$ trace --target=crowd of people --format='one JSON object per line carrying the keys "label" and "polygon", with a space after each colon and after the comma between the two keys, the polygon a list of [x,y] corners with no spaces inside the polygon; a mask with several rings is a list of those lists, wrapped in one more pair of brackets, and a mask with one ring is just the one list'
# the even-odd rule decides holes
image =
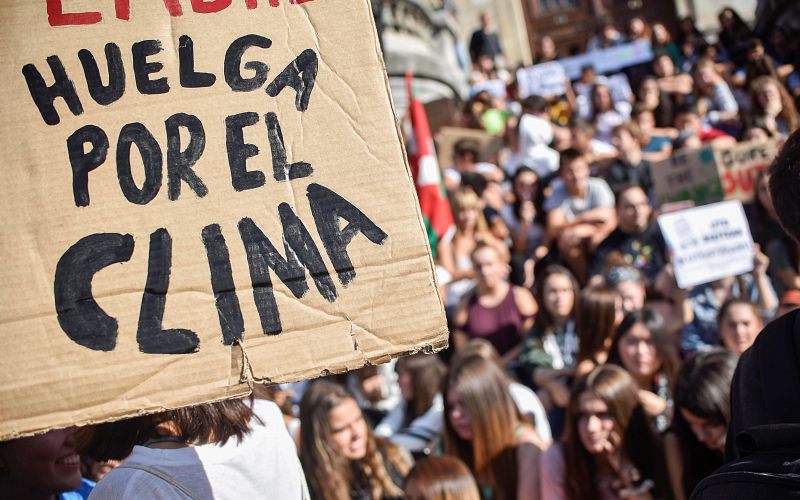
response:
{"label": "crowd of people", "polygon": [[[217,402],[78,429],[72,428],[0,443],[0,498],[33,498],[96,499],[161,498],[468,499],[687,499],[702,480],[723,464],[731,418],[731,383],[738,360],[770,321],[800,306],[800,246],[779,224],[766,169],[757,178],[754,199],[747,211],[755,244],[753,271],[682,290],[677,284],[671,257],[654,217],[668,209],[656,203],[652,170],[678,150],[774,140],[783,143],[798,127],[797,103],[800,98],[799,36],[778,28],[765,40],[756,38],[734,10],[725,8],[719,15],[720,29],[713,44],[686,18],[674,34],[663,24],[635,17],[624,29],[608,23],[591,41],[587,50],[607,48],[627,41],[648,40],[653,45],[654,61],[629,68],[624,72],[634,91],[629,95],[612,93],[608,78],[588,65],[561,96],[519,98],[512,73],[499,66],[503,49],[488,20],[471,41],[473,95],[453,121],[500,138],[505,146],[489,157],[479,142],[466,138],[455,145],[451,165],[442,165],[443,183],[450,199],[455,227],[432,248],[451,335],[451,348],[438,354],[417,354],[347,374],[283,386],[257,387],[252,398]],[[537,63],[559,59],[551,38],[541,37]],[[480,83],[504,79],[506,93],[490,94]]]}

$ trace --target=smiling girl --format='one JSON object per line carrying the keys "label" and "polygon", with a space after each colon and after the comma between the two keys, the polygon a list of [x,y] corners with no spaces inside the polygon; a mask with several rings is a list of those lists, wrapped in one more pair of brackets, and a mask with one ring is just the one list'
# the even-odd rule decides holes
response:
{"label": "smiling girl", "polygon": [[565,436],[561,444],[552,447],[543,455],[541,465],[542,499],[566,499],[669,498],[668,484],[663,475],[664,469],[660,443],[649,423],[638,397],[638,385],[626,371],[616,365],[605,365],[597,368],[579,380],[573,390],[568,408]]}
{"label": "smiling girl", "polygon": [[400,487],[410,467],[410,459],[398,448],[385,440],[374,437],[353,395],[345,387],[326,381],[317,381],[306,391],[301,402],[301,459],[313,498],[323,500],[370,499],[376,500],[402,497],[403,493]]}
{"label": "smiling girl", "polygon": [[77,453],[74,436],[75,428],[53,430],[44,434],[0,443],[0,498],[40,500],[55,500],[61,498],[60,493],[72,491],[81,486],[80,458]]}

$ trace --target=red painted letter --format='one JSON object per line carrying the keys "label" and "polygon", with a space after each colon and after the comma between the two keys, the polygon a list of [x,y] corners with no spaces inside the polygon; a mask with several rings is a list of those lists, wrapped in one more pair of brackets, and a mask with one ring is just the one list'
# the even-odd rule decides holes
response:
{"label": "red painted letter", "polygon": [[116,15],[117,19],[126,20],[126,21],[130,19],[130,0],[115,0],[115,5]]}
{"label": "red painted letter", "polygon": [[257,8],[257,0],[245,0],[245,4],[247,9],[250,10]]}
{"label": "red painted letter", "polygon": [[168,10],[169,14],[173,17],[178,17],[182,15],[182,9],[179,0],[163,0],[165,5]]}
{"label": "red painted letter", "polygon": [[51,26],[86,25],[99,23],[102,19],[101,13],[97,12],[67,13],[63,12],[62,0],[47,0],[46,6],[47,6],[48,21]]}
{"label": "red painted letter", "polygon": [[232,0],[191,0],[193,10],[197,13],[215,13],[225,9],[231,5]]}

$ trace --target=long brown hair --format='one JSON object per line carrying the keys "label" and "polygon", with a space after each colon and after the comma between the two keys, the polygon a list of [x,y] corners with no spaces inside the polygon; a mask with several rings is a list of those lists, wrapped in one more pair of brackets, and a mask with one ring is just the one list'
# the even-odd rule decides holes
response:
{"label": "long brown hair", "polygon": [[[387,468],[386,459],[390,462],[404,475],[410,466],[404,456],[392,445],[386,441],[376,439],[368,428],[366,457],[352,464],[332,448],[327,438],[330,433],[330,412],[348,399],[355,401],[354,396],[343,386],[323,380],[313,383],[305,392],[300,404],[301,424],[301,449],[300,456],[313,498],[324,500],[348,500],[355,477],[354,471],[359,468],[368,482],[371,497],[379,499],[385,496],[402,496],[402,491],[392,481]],[[384,450],[387,455],[385,460],[380,450]]]}
{"label": "long brown hair", "polygon": [[576,322],[576,330],[579,340],[578,362],[586,360],[594,360],[594,356],[601,351],[606,351],[610,344],[614,334],[615,326],[617,293],[612,287],[588,287],[581,293]]}
{"label": "long brown hair", "polygon": [[572,317],[577,312],[579,305],[579,293],[580,287],[574,275],[570,270],[563,266],[558,264],[552,264],[543,270],[541,275],[537,276],[534,294],[538,304],[542,304],[537,313],[535,325],[535,330],[543,334],[554,325],[555,321],[552,314],[548,310],[546,306],[545,295],[545,287],[549,278],[554,275],[563,275],[567,277],[570,282],[573,293],[573,302]]}
{"label": "long brown hair", "polygon": [[655,311],[648,309],[628,313],[616,330],[609,354],[608,362],[622,366],[619,350],[619,346],[622,339],[637,324],[641,324],[652,334],[652,340],[661,363],[659,371],[664,373],[671,389],[674,385],[680,363],[674,344],[674,340],[667,330],[664,318]]}
{"label": "long brown hair", "polygon": [[575,500],[597,499],[598,495],[596,484],[597,464],[594,456],[587,451],[582,443],[578,427],[581,416],[580,407],[580,396],[588,393],[604,402],[613,421],[622,439],[619,446],[626,456],[640,472],[642,477],[652,479],[655,483],[654,497],[658,498],[666,484],[661,444],[651,426],[638,398],[638,386],[629,373],[619,366],[608,364],[596,368],[578,381],[573,389],[567,410],[565,432],[563,439],[563,446],[566,465],[565,482],[565,490],[568,498]]}
{"label": "long brown hair", "polygon": [[[508,390],[509,380],[503,371],[491,360],[478,355],[456,356],[451,362],[451,367],[443,392],[445,396],[445,449],[447,454],[456,456],[466,463],[479,481],[493,487],[498,499],[516,499],[517,476],[516,441],[515,431],[520,422],[516,406]],[[460,438],[450,422],[451,406],[448,396],[452,388],[457,391],[463,407],[469,417],[473,438],[468,441]]]}
{"label": "long brown hair", "polygon": [[789,93],[780,81],[770,76],[762,76],[755,79],[750,85],[750,90],[749,94],[751,106],[751,115],[754,123],[763,116],[765,112],[758,96],[758,95],[767,85],[772,84],[777,88],[781,98],[782,110],[779,117],[785,120],[790,134],[798,128],[798,111]]}
{"label": "long brown hair", "polygon": [[398,359],[395,369],[398,374],[406,373],[410,376],[413,389],[413,399],[407,402],[407,406],[404,424],[408,425],[411,421],[427,412],[431,407],[436,396],[440,393],[442,382],[447,372],[447,368],[436,355],[420,353]]}
{"label": "long brown hair", "polygon": [[410,472],[405,485],[405,500],[480,500],[479,490],[475,480],[468,468],[461,460],[451,456],[432,456],[420,460]]}

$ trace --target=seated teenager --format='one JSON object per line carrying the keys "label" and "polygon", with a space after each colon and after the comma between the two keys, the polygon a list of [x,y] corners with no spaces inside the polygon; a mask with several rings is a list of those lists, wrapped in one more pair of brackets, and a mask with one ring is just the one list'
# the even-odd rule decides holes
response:
{"label": "seated teenager", "polygon": [[[533,424],[539,436],[545,444],[549,445],[552,440],[552,434],[545,409],[539,398],[533,390],[509,377],[508,382],[508,390],[516,405],[523,419]],[[462,358],[473,356],[479,356],[492,362],[502,369],[503,365],[495,349],[486,341],[482,339],[473,339],[457,352],[451,360],[452,365],[458,364]]]}
{"label": "seated teenager", "polygon": [[555,241],[561,257],[573,271],[580,281],[586,281],[589,257],[597,247],[613,230],[616,225],[616,218],[614,210],[614,196],[605,180],[589,176],[589,165],[583,156],[575,150],[569,149],[561,153],[560,182],[554,182],[550,196],[545,200],[544,209],[547,214],[547,232],[550,239]]}
{"label": "seated teenager", "polygon": [[453,338],[456,350],[460,348],[471,338],[483,338],[490,342],[507,364],[515,362],[522,348],[522,339],[524,334],[533,324],[533,319],[538,309],[535,299],[527,289],[510,284],[508,280],[510,269],[495,247],[480,243],[472,253],[472,259],[478,283],[473,290],[463,297],[456,310],[454,320]]}
{"label": "seated teenager", "polygon": [[633,107],[632,117],[633,121],[639,128],[642,147],[642,155],[643,159],[653,162],[657,162],[665,160],[669,158],[672,151],[672,139],[678,133],[673,129],[662,129],[656,128],[655,116],[652,110],[648,109],[643,103],[638,103]]}
{"label": "seated teenager", "polygon": [[483,498],[513,499],[520,498],[536,500],[539,496],[539,477],[536,473],[541,452],[545,446],[533,427],[523,421],[508,390],[508,379],[504,372],[493,362],[481,356],[457,356],[451,366],[444,390],[445,396],[445,454],[457,457],[469,466],[483,492]]}
{"label": "seated teenager", "polygon": [[375,429],[375,435],[387,438],[396,445],[400,446],[412,454],[424,454],[441,433],[443,424],[443,404],[440,388],[446,372],[446,368],[436,355],[416,354],[398,359],[396,366],[402,397],[401,402],[390,411]]}
{"label": "seated teenager", "polygon": [[752,345],[764,326],[764,322],[753,303],[748,300],[734,298],[727,301],[721,306],[718,319],[720,337],[722,345],[735,354],[740,355]]}
{"label": "seated teenager", "polygon": [[342,386],[323,380],[315,382],[306,391],[301,402],[301,459],[306,472],[312,498],[324,500],[337,500],[350,498],[393,499],[403,498],[401,486],[411,464],[410,458],[399,448],[385,440],[374,436],[352,394]]}
{"label": "seated teenager", "polygon": [[581,377],[607,361],[615,330],[622,320],[622,312],[621,299],[613,288],[602,286],[587,286],[581,293],[578,309],[576,328],[579,340],[578,363],[575,373],[575,377]]}
{"label": "seated teenager", "polygon": [[563,411],[569,400],[569,389],[576,365],[579,346],[575,323],[578,302],[579,286],[571,272],[561,265],[550,265],[543,272],[537,283],[537,294],[542,305],[533,328],[526,334],[520,359],[520,378],[527,385],[535,389],[544,406],[547,410],[553,436],[560,436],[563,425]]}
{"label": "seated teenager", "polygon": [[632,185],[637,186],[650,196],[654,193],[650,162],[644,159],[640,134],[638,126],[630,122],[615,127],[612,132],[612,142],[619,152],[618,158],[610,164],[603,176],[613,191],[617,193],[621,187]]}
{"label": "seated teenager", "polygon": [[598,498],[602,499],[623,498],[670,498],[668,481],[666,480],[661,443],[651,426],[639,400],[637,384],[626,371],[616,365],[605,365],[597,368],[577,382],[572,392],[567,413],[567,428],[562,442],[547,449],[541,461],[542,500],[552,500]]}
{"label": "seated teenager", "polygon": [[646,309],[627,314],[616,331],[610,351],[609,362],[623,367],[633,376],[639,387],[639,397],[645,411],[658,431],[664,431],[672,420],[672,391],[679,363],[673,340],[666,328],[666,323],[660,315]]}
{"label": "seated teenager", "polygon": [[675,390],[674,421],[672,427],[665,435],[665,451],[670,480],[676,500],[685,500],[701,480],[723,464],[727,430],[730,422],[730,389],[737,358],[734,354],[722,349],[716,349],[698,354],[688,360],[679,370]]}
{"label": "seated teenager", "polygon": [[692,310],[692,321],[681,330],[681,350],[685,353],[690,353],[720,345],[718,317],[722,305],[730,299],[737,298],[747,300],[755,304],[760,315],[766,322],[772,318],[778,306],[778,298],[767,274],[769,259],[756,245],[754,256],[754,271],[737,276],[729,276],[713,282],[693,287],[689,293]]}
{"label": "seated teenager", "polygon": [[649,284],[653,281],[667,262],[665,242],[656,221],[651,219],[652,210],[649,197],[641,187],[628,185],[623,187],[618,191],[616,201],[616,213],[617,227],[600,243],[595,252],[589,275],[598,275],[604,271],[612,254],[620,254],[627,265],[634,267],[643,273]]}

